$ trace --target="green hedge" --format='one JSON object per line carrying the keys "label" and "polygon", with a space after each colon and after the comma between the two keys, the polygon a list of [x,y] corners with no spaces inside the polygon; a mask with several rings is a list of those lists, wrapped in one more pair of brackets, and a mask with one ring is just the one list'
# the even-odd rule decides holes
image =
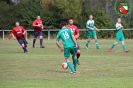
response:
{"label": "green hedge", "polygon": [[[103,31],[97,32],[97,35],[100,40],[101,39],[111,39],[115,38],[115,33],[116,35],[115,30],[103,30],[105,31],[101,30]],[[133,37],[133,31],[131,30],[124,30],[123,32],[126,39],[132,39]],[[87,37],[87,32],[85,31],[81,31],[80,34],[80,39],[86,39]]]}
{"label": "green hedge", "polygon": [[[7,1],[5,0],[1,0],[3,1],[0,1],[0,20],[0,30],[11,30],[14,25],[15,21],[19,21],[21,25],[25,27],[28,31],[28,29],[33,29],[32,24],[37,15],[40,15],[44,23],[44,28],[47,29],[59,29],[60,27],[59,25],[62,20],[63,20],[67,21],[68,17],[64,17],[62,16],[60,11],[64,11],[63,10],[62,8],[58,8],[56,5],[52,6],[51,6],[52,4],[51,3],[49,7],[51,7],[50,9],[46,9],[42,8],[42,5],[41,0],[24,0],[24,3],[23,1],[17,5],[13,5],[12,3],[7,3]],[[89,8],[88,7],[88,3],[90,2],[85,2],[87,3],[81,3],[82,5],[82,12],[80,16],[75,19],[75,23],[78,27],[80,29],[85,29],[85,25],[87,20],[88,20],[88,16],[89,14],[93,14],[94,15],[95,25],[98,29],[104,29],[114,28],[114,26],[116,22],[110,19],[110,17],[106,14],[104,9],[103,7],[94,9],[93,11]],[[115,31],[102,31],[98,33],[96,34],[98,34],[98,38],[115,38]],[[129,18],[128,22],[123,22],[123,26],[126,28],[130,28],[133,27],[133,18],[131,15],[131,18]],[[133,38],[133,31],[124,31],[125,37],[126,38]],[[87,38],[86,33],[87,32],[80,32],[80,38],[83,39]],[[56,33],[52,32],[52,38],[54,38]],[[30,32],[29,35],[30,36],[31,36]],[[72,11],[67,11],[70,12]],[[7,0],[9,1],[11,0]],[[72,6],[74,6],[73,4]],[[68,8],[67,10],[69,10]],[[1,32],[0,34],[1,36]]]}

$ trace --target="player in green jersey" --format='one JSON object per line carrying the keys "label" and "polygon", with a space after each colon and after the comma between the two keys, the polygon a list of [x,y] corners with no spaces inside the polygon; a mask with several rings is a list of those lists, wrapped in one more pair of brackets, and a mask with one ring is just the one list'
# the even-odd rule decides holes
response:
{"label": "player in green jersey", "polygon": [[102,48],[98,45],[98,39],[97,38],[96,31],[98,31],[99,33],[99,31],[94,25],[93,15],[91,15],[90,14],[89,19],[86,24],[86,27],[88,30],[87,36],[88,38],[86,45],[86,49],[89,49],[88,45],[92,39],[93,36],[95,40],[96,49],[97,48],[98,49]]}
{"label": "player in green jersey", "polygon": [[[58,33],[56,39],[56,44],[59,48],[62,53],[64,50],[64,56],[68,65],[68,66],[71,70],[72,72],[71,73],[75,74],[77,63],[77,59],[76,55],[77,53],[77,49],[76,49],[78,45],[77,46],[77,42],[74,35],[73,34],[72,30],[70,28],[66,28],[67,23],[63,21],[60,23],[60,25],[62,28]],[[74,67],[72,64],[69,59],[70,55],[71,54],[72,54],[74,58],[73,59]],[[64,49],[62,49],[59,43],[59,40],[62,39],[64,47]]]}
{"label": "player in green jersey", "polygon": [[122,47],[126,53],[130,51],[126,49],[126,46],[124,42],[124,37],[123,30],[122,32],[123,27],[121,23],[121,18],[118,18],[117,21],[116,26],[115,24],[116,30],[116,42],[112,44],[112,45],[109,50],[111,52],[113,52],[113,49],[118,43],[120,40],[122,43]]}

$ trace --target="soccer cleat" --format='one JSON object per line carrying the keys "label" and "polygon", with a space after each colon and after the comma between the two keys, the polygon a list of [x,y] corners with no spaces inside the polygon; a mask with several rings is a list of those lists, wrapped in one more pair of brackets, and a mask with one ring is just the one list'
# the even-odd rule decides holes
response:
{"label": "soccer cleat", "polygon": [[40,48],[45,48],[45,46],[41,46]]}
{"label": "soccer cleat", "polygon": [[24,53],[28,53],[28,51],[24,51]]}
{"label": "soccer cleat", "polygon": [[70,72],[70,74],[76,74],[76,72]]}
{"label": "soccer cleat", "polygon": [[125,50],[125,53],[127,53],[131,50]]}
{"label": "soccer cleat", "polygon": [[35,48],[35,45],[31,46],[34,48]]}
{"label": "soccer cleat", "polygon": [[80,65],[80,63],[81,62],[77,61],[77,64]]}
{"label": "soccer cleat", "polygon": [[85,46],[86,49],[89,49],[88,46]]}
{"label": "soccer cleat", "polygon": [[95,48],[99,49],[102,47],[99,46]]}
{"label": "soccer cleat", "polygon": [[110,52],[115,52],[111,49],[109,49]]}

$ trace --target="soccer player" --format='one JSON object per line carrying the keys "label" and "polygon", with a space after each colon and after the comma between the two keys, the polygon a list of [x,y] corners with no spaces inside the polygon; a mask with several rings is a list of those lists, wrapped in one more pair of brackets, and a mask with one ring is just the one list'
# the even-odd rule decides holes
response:
{"label": "soccer player", "polygon": [[15,41],[17,39],[19,43],[22,47],[24,51],[24,53],[28,53],[28,50],[26,48],[28,43],[25,39],[24,34],[25,36],[26,30],[21,26],[20,26],[19,22],[16,22],[15,25],[14,29],[13,27],[11,34],[12,32],[12,36]]}
{"label": "soccer player", "polygon": [[44,28],[43,23],[40,17],[41,16],[37,16],[36,20],[32,23],[32,24],[34,28],[34,34],[33,45],[33,49],[35,47],[35,43],[38,36],[39,36],[40,40],[40,48],[44,48],[43,43],[43,34],[42,29]]}
{"label": "soccer player", "polygon": [[113,52],[113,48],[117,45],[119,41],[122,41],[122,47],[123,49],[126,53],[130,51],[126,49],[126,46],[124,42],[124,37],[123,30],[122,32],[123,27],[121,23],[121,18],[118,18],[117,21],[116,26],[115,24],[116,30],[116,42],[112,44],[112,45],[109,50],[111,52]]}
{"label": "soccer player", "polygon": [[86,49],[89,49],[88,45],[90,42],[92,38],[93,36],[95,40],[96,49],[97,48],[98,49],[102,48],[98,45],[98,39],[97,38],[96,31],[100,32],[98,31],[101,31],[97,29],[94,25],[93,15],[91,15],[90,14],[89,19],[86,24],[86,28],[88,29],[88,34],[87,35],[88,39],[86,45]]}
{"label": "soccer player", "polygon": [[[79,31],[77,26],[75,25],[74,24],[74,19],[72,17],[68,19],[68,25],[65,27],[71,28],[73,32],[76,39],[77,40],[79,36]],[[80,55],[80,48],[78,44],[77,51],[77,64],[80,65],[79,59]]]}
{"label": "soccer player", "polygon": [[[56,44],[62,53],[64,49],[64,56],[68,65],[68,66],[71,70],[71,74],[72,72],[73,74],[76,72],[77,58],[76,56],[77,52],[77,48],[76,50],[77,44],[77,42],[75,36],[73,34],[72,30],[70,28],[66,28],[67,23],[63,21],[60,23],[60,25],[62,28],[58,33],[56,39]],[[69,59],[70,55],[71,54],[73,55],[73,59],[74,67],[72,64]],[[64,48],[63,50],[59,43],[59,40],[62,39],[64,47]]]}

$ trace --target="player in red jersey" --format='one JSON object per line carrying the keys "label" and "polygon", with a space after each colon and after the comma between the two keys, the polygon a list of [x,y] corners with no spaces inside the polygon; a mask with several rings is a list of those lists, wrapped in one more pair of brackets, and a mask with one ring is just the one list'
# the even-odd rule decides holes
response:
{"label": "player in red jersey", "polygon": [[26,48],[28,43],[25,39],[24,34],[25,36],[26,30],[21,26],[20,26],[19,22],[16,22],[15,25],[14,29],[13,27],[11,34],[12,32],[12,36],[15,41],[17,39],[19,43],[22,47],[24,51],[24,53],[28,53],[27,49]]}
{"label": "player in red jersey", "polygon": [[33,45],[33,49],[35,47],[35,43],[38,36],[39,36],[40,40],[40,48],[44,48],[43,43],[43,34],[42,29],[44,28],[43,23],[40,17],[41,16],[37,16],[36,20],[32,23],[32,24],[34,28],[34,34]]}
{"label": "player in red jersey", "polygon": [[[75,38],[78,39],[79,35],[79,31],[77,26],[75,25],[74,24],[74,20],[71,16],[68,20],[68,25],[65,27],[71,28],[74,33]],[[80,56],[80,48],[78,44],[77,51],[77,61],[78,59],[77,63],[79,66],[80,64],[79,60],[78,60]]]}

